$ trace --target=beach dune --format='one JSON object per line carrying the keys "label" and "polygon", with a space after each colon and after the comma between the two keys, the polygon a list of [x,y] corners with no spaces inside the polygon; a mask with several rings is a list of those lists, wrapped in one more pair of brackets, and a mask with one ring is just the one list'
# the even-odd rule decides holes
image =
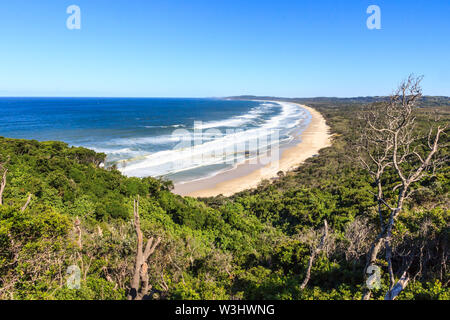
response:
{"label": "beach dune", "polygon": [[185,196],[198,197],[211,197],[220,195],[229,196],[241,191],[257,187],[262,180],[269,179],[276,177],[279,171],[286,172],[296,168],[307,159],[317,154],[320,149],[330,146],[331,142],[331,136],[325,120],[319,112],[309,106],[299,105],[310,113],[311,117],[310,123],[307,127],[301,134],[301,143],[283,150],[279,159],[264,166],[257,168],[246,163],[239,164],[235,169],[220,173],[215,176],[185,183],[175,185],[174,193]]}

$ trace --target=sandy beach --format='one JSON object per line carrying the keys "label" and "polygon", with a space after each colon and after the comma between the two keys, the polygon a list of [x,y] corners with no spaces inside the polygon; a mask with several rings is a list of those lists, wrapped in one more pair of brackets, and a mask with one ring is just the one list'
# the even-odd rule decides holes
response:
{"label": "sandy beach", "polygon": [[175,185],[174,193],[185,196],[198,197],[210,197],[219,195],[230,196],[237,192],[256,187],[263,180],[277,177],[277,173],[280,171],[286,172],[296,168],[307,159],[317,154],[320,149],[330,146],[331,142],[329,129],[323,116],[316,110],[307,106],[299,105],[310,113],[311,117],[309,124],[300,134],[301,142],[295,145],[285,149],[280,149],[281,155],[278,160],[273,161],[266,165],[258,165],[246,163],[239,164],[236,168],[218,174],[212,177],[185,183]]}

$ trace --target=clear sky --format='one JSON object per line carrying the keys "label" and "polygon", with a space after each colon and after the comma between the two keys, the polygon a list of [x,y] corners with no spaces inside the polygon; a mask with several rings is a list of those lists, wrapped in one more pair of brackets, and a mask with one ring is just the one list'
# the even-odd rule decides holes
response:
{"label": "clear sky", "polygon": [[[423,84],[425,95],[450,95],[450,0],[271,0],[113,0],[13,0],[0,0],[0,96],[83,96],[204,97],[248,94],[292,97],[388,95],[398,83],[410,73],[426,76]],[[81,30],[66,29],[67,7],[74,4],[81,8]],[[373,4],[381,7],[381,30],[369,30],[366,25],[368,6]]]}

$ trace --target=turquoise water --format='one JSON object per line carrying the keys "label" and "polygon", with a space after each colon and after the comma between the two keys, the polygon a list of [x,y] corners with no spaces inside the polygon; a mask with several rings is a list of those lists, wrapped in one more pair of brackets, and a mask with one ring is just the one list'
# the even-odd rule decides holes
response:
{"label": "turquoise water", "polygon": [[307,111],[293,104],[262,101],[242,101],[218,99],[115,98],[0,98],[0,136],[13,138],[34,139],[41,141],[52,140],[64,141],[71,145],[86,147],[107,154],[106,166],[116,165],[125,175],[138,177],[151,176],[169,178],[176,182],[187,181],[213,175],[221,171],[229,169],[248,158],[256,157],[269,150],[276,144],[284,145],[293,140],[292,131],[308,118]]}

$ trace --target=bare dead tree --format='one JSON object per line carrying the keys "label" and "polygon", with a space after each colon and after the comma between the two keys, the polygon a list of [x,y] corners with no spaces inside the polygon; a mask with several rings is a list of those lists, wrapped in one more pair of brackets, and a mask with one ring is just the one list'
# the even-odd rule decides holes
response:
{"label": "bare dead tree", "polygon": [[29,194],[26,202],[22,208],[21,207],[21,212],[24,212],[27,208],[31,201],[33,195],[31,194]]}
{"label": "bare dead tree", "polygon": [[346,225],[344,234],[346,241],[340,243],[341,249],[345,256],[347,262],[353,261],[355,263],[362,257],[366,254],[373,240],[374,229],[368,218],[365,216],[358,216],[350,223]]}
{"label": "bare dead tree", "polygon": [[0,162],[0,173],[2,176],[2,178],[0,184],[0,205],[3,205],[3,195],[7,182],[7,176],[8,170],[6,167],[6,166],[10,160],[10,159],[9,155],[5,162]]}
{"label": "bare dead tree", "polygon": [[[416,106],[422,95],[421,83],[422,77],[409,76],[407,80],[403,81],[388,102],[372,105],[361,114],[361,137],[358,143],[359,159],[362,165],[372,177],[377,189],[375,195],[378,205],[379,226],[380,230],[368,253],[365,273],[369,265],[375,264],[379,253],[384,244],[386,259],[390,281],[390,288],[385,299],[395,299],[408,282],[407,270],[401,271],[402,277],[396,285],[392,262],[392,232],[396,221],[402,211],[404,203],[416,190],[414,183],[418,182],[427,176],[433,175],[444,159],[438,157],[438,152],[441,147],[440,142],[441,135],[445,134],[446,126],[431,126],[427,136],[421,136],[416,129]],[[390,191],[391,196],[386,196],[389,187],[383,180],[387,170],[393,170],[397,179],[397,183]],[[363,296],[365,300],[370,299],[371,292],[367,289]]]}
{"label": "bare dead tree", "polygon": [[2,179],[0,185],[0,205],[3,205],[3,193],[6,186],[7,180],[7,175],[8,169],[5,168],[3,171],[3,174]]}
{"label": "bare dead tree", "polygon": [[74,222],[74,227],[76,232],[77,238],[77,242],[79,250],[83,250],[82,237],[81,222],[77,215],[77,217]]}
{"label": "bare dead tree", "polygon": [[135,262],[135,267],[133,277],[131,281],[131,288],[128,296],[128,300],[142,300],[149,293],[152,288],[149,284],[148,265],[148,259],[154,252],[161,240],[160,236],[154,242],[154,237],[151,237],[147,242],[144,251],[143,240],[143,236],[140,225],[139,208],[139,200],[134,200],[134,222],[137,239],[137,248]]}
{"label": "bare dead tree", "polygon": [[328,234],[328,227],[327,220],[325,220],[324,223],[324,230],[319,244],[316,248],[312,248],[312,250],[311,255],[309,260],[305,278],[300,287],[301,290],[305,289],[310,279],[312,266],[316,257],[324,248],[327,240]]}

